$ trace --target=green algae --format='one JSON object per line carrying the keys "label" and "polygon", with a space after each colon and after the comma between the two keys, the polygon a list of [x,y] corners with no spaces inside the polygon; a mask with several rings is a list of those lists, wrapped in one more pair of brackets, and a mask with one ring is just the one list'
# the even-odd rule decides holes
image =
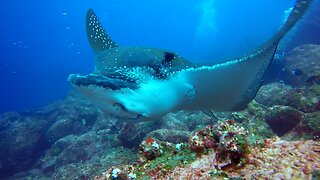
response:
{"label": "green algae", "polygon": [[161,143],[163,153],[158,157],[153,160],[148,160],[139,166],[135,172],[139,178],[144,179],[148,179],[149,175],[152,171],[168,171],[172,170],[177,167],[184,167],[189,164],[195,161],[196,159],[196,153],[192,152],[190,149],[188,144],[183,144],[180,151],[176,150],[174,146],[173,147],[174,144],[169,145],[165,143]]}

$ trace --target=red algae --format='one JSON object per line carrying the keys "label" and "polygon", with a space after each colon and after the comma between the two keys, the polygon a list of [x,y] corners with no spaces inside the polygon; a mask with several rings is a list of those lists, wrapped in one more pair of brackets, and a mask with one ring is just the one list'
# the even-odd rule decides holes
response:
{"label": "red algae", "polygon": [[135,164],[129,165],[122,165],[108,169],[104,174],[96,177],[97,180],[108,179],[190,179],[194,180],[201,179],[228,179],[232,178],[245,179],[310,179],[320,171],[320,140],[288,141],[278,138],[264,139],[262,144],[258,145],[253,144],[249,145],[247,139],[248,132],[232,120],[228,120],[223,122],[219,121],[216,125],[207,127],[192,134],[188,143],[173,144],[149,137],[139,145],[141,155],[139,160]]}
{"label": "red algae", "polygon": [[146,143],[148,144],[152,144],[154,141],[154,139],[150,137],[146,139]]}

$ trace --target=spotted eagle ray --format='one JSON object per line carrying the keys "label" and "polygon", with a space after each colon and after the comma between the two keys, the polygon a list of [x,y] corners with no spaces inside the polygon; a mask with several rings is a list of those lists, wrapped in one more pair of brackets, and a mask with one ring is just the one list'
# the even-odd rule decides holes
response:
{"label": "spotted eagle ray", "polygon": [[291,29],[307,10],[310,5],[312,0],[297,0],[293,9],[286,22],[278,32],[267,42],[254,52],[247,56],[222,63],[214,65],[195,65],[176,53],[162,49],[143,47],[126,47],[118,46],[110,37],[106,32],[97,16],[92,9],[87,10],[86,23],[86,29],[89,42],[97,56],[93,73],[86,75],[71,74],[68,79],[76,90],[83,94],[103,111],[119,117],[123,117],[131,119],[146,120],[160,118],[168,113],[181,110],[222,111],[239,111],[245,109],[249,102],[253,100],[262,84],[262,78],[272,61],[276,51],[279,42],[287,32]]}

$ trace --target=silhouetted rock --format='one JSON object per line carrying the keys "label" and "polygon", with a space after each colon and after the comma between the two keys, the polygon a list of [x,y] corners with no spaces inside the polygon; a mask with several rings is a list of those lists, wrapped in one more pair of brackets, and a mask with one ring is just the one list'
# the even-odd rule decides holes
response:
{"label": "silhouetted rock", "polygon": [[266,115],[266,121],[274,132],[279,136],[282,136],[287,133],[298,125],[302,120],[305,114],[293,108],[286,106],[273,106],[269,108],[268,107],[268,111]]}
{"label": "silhouetted rock", "polygon": [[85,133],[89,131],[92,127],[97,119],[99,114],[98,110],[91,104],[77,94],[72,93],[62,102],[57,104],[56,103],[54,107],[50,106],[45,109],[51,108],[60,113],[56,114],[54,122],[48,130],[46,134],[46,137],[49,142],[53,143],[61,138],[72,134],[76,135],[80,135]]}
{"label": "silhouetted rock", "polygon": [[283,139],[290,140],[305,140],[307,139],[314,140],[312,139],[316,140],[320,138],[320,112],[316,112],[312,113],[306,113],[300,123],[293,129],[282,137]]}
{"label": "silhouetted rock", "polygon": [[291,85],[296,86],[302,86],[314,84],[320,84],[320,45],[310,44],[306,44],[297,47],[292,50],[288,54],[284,59],[285,63],[285,70],[287,71],[285,79],[285,81]]}
{"label": "silhouetted rock", "polygon": [[48,148],[49,144],[44,137],[44,134],[50,125],[50,123],[46,119],[30,117],[30,116],[23,117],[17,114],[12,113],[8,114],[4,114],[0,117],[0,121],[2,125],[2,129],[0,132],[0,137],[1,141],[0,146],[0,179],[16,172],[26,170],[32,166],[44,151]]}
{"label": "silhouetted rock", "polygon": [[128,122],[124,123],[117,135],[117,137],[119,141],[119,143],[125,147],[129,148],[138,147],[141,142],[146,135],[148,133],[153,130],[159,128],[157,127],[160,127],[155,124],[159,122],[151,121],[149,122],[144,122],[134,123]]}
{"label": "silhouetted rock", "polygon": [[93,159],[94,157],[103,154],[104,150],[112,146],[114,136],[108,134],[108,131],[104,131],[94,132],[91,131],[87,133],[80,136],[70,135],[63,138],[54,143],[50,149],[46,153],[44,157],[39,161],[38,165],[42,171],[48,174],[53,174],[54,170],[58,169],[63,166],[70,164],[88,161]]}
{"label": "silhouetted rock", "polygon": [[24,171],[32,167],[39,157],[56,141],[61,138],[70,134],[82,134],[89,131],[97,119],[98,113],[95,107],[84,100],[76,94],[71,94],[63,101],[59,101],[41,109],[24,111],[20,113],[6,113],[0,116],[0,137],[1,141],[0,146],[0,178],[5,177],[17,172]]}
{"label": "silhouetted rock", "polygon": [[33,169],[29,171],[24,171],[16,174],[13,176],[8,179],[10,180],[12,179],[17,180],[22,180],[37,179],[46,180],[50,180],[50,178],[45,175],[44,175],[42,171],[38,169]]}
{"label": "silhouetted rock", "polygon": [[[103,147],[97,146],[90,156],[89,160],[84,161],[80,161],[66,164],[56,168],[54,172],[50,176],[51,179],[92,179],[106,168],[110,168],[110,167],[133,162],[137,157],[136,153],[134,153],[130,150],[121,147],[115,148],[108,148],[104,149]],[[90,148],[93,148],[95,143],[92,143],[92,146]],[[86,150],[89,150],[89,148],[83,148]],[[81,146],[78,150],[82,150]],[[99,143],[95,144],[98,145]]]}
{"label": "silhouetted rock", "polygon": [[21,121],[22,121],[23,117],[19,114],[15,112],[7,112],[9,113],[5,113],[1,115],[0,116],[0,132],[8,128],[13,125],[13,124],[18,123]]}

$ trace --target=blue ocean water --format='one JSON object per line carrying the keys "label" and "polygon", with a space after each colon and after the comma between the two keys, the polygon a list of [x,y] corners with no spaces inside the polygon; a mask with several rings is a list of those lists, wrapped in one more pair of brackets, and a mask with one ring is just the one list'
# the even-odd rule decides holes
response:
{"label": "blue ocean water", "polygon": [[232,0],[220,1],[211,0],[189,1],[176,0],[151,1],[139,0],[135,1],[117,0],[102,1],[104,0],[84,1],[80,2],[75,0],[64,1],[60,0],[54,1],[43,1],[35,0],[31,2],[27,1],[14,0],[1,2],[0,18],[2,19],[0,33],[1,44],[0,79],[0,112],[13,111],[21,111],[27,109],[38,108],[65,97],[70,88],[66,78],[71,73],[88,73],[93,69],[95,56],[87,41],[85,31],[85,13],[88,8],[93,8],[101,19],[109,35],[120,45],[134,45],[154,47],[168,49],[179,53],[191,61],[196,62],[220,62],[248,52],[262,43],[272,35],[281,25],[284,21],[286,11],[294,4],[294,0],[271,1],[267,0],[257,1],[253,0],[239,1]]}

